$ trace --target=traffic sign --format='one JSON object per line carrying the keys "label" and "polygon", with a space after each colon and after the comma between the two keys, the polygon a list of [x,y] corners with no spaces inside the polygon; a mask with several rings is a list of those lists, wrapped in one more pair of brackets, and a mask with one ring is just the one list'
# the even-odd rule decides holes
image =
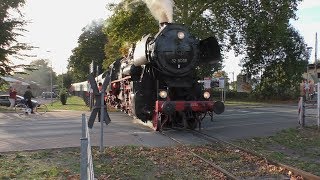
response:
{"label": "traffic sign", "polygon": [[110,78],[108,74],[106,76],[103,83],[101,92],[99,92],[97,84],[92,74],[89,74],[88,79],[90,84],[93,91],[93,95],[95,96],[95,105],[92,110],[90,117],[89,116],[88,127],[91,129],[93,126],[95,120],[98,113],[101,113],[100,120],[105,122],[107,126],[111,121],[107,111],[107,107],[105,103],[104,102],[104,96],[107,84],[108,86],[110,79]]}

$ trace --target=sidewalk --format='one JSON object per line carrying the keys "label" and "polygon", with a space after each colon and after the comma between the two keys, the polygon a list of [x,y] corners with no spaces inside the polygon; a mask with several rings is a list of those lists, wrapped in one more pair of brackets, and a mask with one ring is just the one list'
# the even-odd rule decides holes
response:
{"label": "sidewalk", "polygon": [[[0,152],[31,150],[54,148],[73,147],[80,147],[81,129],[81,112],[64,111],[62,112],[53,112],[47,113],[46,117],[39,119],[33,119],[27,120],[18,118],[15,113],[0,113]],[[120,112],[109,114],[112,121],[107,127],[104,123],[104,134],[103,138],[104,146],[117,146],[130,145],[154,147],[163,146],[171,146],[176,144],[174,141],[163,135],[140,123],[140,120],[134,120],[130,117]],[[207,143],[202,140],[182,132],[171,132],[177,139],[188,144],[192,144]],[[93,127],[90,131],[92,146],[100,146],[100,123],[95,122]],[[89,116],[88,112],[85,116]]]}

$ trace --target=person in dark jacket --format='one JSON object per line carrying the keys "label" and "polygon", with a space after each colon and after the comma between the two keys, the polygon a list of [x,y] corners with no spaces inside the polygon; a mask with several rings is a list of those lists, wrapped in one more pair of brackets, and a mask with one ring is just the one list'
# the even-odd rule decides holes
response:
{"label": "person in dark jacket", "polygon": [[33,111],[33,107],[31,99],[34,98],[33,94],[32,94],[30,86],[28,86],[26,92],[24,94],[24,98],[28,107],[31,108],[31,113],[35,113]]}

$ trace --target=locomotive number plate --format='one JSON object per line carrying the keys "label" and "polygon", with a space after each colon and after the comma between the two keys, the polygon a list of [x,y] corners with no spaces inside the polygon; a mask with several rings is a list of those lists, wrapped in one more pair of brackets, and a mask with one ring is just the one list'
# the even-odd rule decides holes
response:
{"label": "locomotive number plate", "polygon": [[182,58],[178,59],[171,59],[171,63],[174,64],[187,63],[188,61],[188,59]]}

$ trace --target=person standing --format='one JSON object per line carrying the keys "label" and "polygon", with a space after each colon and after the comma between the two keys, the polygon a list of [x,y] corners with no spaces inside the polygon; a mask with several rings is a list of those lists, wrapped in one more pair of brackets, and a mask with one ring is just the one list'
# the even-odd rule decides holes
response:
{"label": "person standing", "polygon": [[34,98],[33,94],[32,94],[30,86],[29,87],[28,85],[27,90],[24,94],[24,100],[25,100],[28,107],[31,108],[31,113],[35,113],[33,111],[33,107],[32,103],[31,98]]}
{"label": "person standing", "polygon": [[13,108],[15,104],[17,92],[16,91],[14,88],[10,87],[9,90],[9,94],[10,108]]}

